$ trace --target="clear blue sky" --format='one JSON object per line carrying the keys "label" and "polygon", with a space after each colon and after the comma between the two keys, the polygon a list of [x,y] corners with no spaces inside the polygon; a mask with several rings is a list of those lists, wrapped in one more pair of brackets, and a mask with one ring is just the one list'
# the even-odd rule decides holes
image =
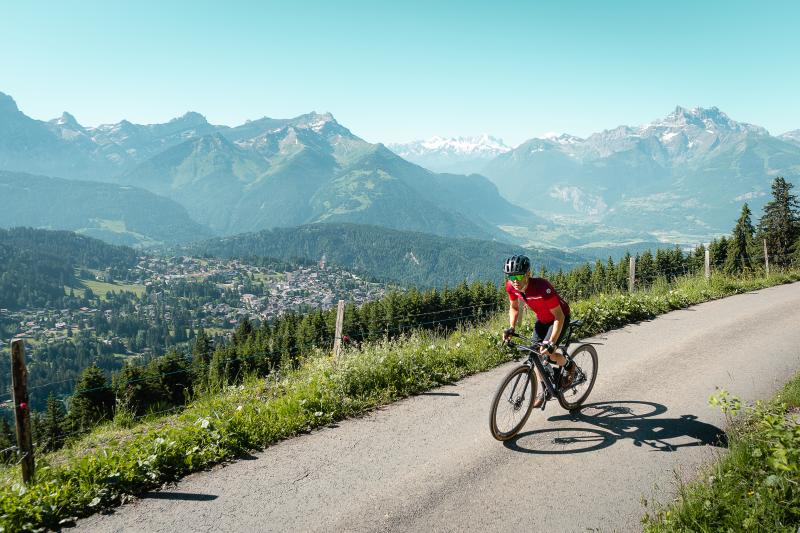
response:
{"label": "clear blue sky", "polygon": [[797,37],[800,1],[639,1],[401,2],[332,0],[317,2],[158,1],[15,0],[4,2],[0,14],[0,90],[13,96],[24,113],[39,119],[51,119],[68,109],[85,126],[128,119],[140,123],[164,122],[189,110],[201,112],[213,123],[233,125],[263,116],[290,117],[313,110],[332,112],[341,123],[371,142],[394,142],[439,135],[495,134],[513,145],[548,131],[585,135],[621,124],[637,125],[668,114],[675,106],[718,106],[734,119],[764,126],[774,134],[800,128],[800,41]]}

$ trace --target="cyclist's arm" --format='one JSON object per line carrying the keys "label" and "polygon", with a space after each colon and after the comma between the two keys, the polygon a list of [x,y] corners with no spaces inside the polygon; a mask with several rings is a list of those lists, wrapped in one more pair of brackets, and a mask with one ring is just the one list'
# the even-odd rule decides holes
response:
{"label": "cyclist's arm", "polygon": [[518,319],[519,311],[519,301],[515,299],[510,301],[509,314],[509,321],[510,327],[515,328]]}
{"label": "cyclist's arm", "polygon": [[566,319],[560,304],[549,311],[553,314],[555,320],[554,320],[552,332],[550,338],[546,341],[555,344],[555,342],[559,337],[563,328],[564,323]]}

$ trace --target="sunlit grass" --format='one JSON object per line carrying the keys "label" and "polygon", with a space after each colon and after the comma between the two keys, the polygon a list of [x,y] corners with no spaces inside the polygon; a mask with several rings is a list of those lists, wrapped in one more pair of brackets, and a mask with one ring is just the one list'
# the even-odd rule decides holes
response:
{"label": "sunlit grass", "polygon": [[[647,532],[720,531],[761,531],[795,533],[800,525],[800,430],[796,410],[800,402],[800,374],[797,374],[771,401],[757,403],[731,419],[727,431],[729,450],[723,460],[707,468],[697,481],[681,487],[677,501],[669,506],[656,508],[642,519]],[[714,401],[730,415],[730,408],[738,399],[723,394]]]}

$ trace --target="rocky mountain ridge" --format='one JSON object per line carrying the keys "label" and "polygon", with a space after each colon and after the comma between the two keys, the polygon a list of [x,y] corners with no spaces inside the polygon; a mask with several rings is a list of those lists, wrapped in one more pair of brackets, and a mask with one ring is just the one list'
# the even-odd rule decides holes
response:
{"label": "rocky mountain ridge", "polygon": [[337,122],[331,114],[314,112],[289,119],[262,118],[234,127],[211,125],[201,114],[190,112],[163,124],[137,125],[128,121],[85,128],[69,112],[47,123],[26,117],[8,95],[0,96],[0,169],[79,179],[95,180],[142,188],[184,205],[193,219],[222,235],[316,222],[355,222],[405,230],[426,231],[446,236],[510,239],[497,225],[538,220],[535,215],[505,201],[485,177],[436,174],[400,158],[380,144],[368,143]]}

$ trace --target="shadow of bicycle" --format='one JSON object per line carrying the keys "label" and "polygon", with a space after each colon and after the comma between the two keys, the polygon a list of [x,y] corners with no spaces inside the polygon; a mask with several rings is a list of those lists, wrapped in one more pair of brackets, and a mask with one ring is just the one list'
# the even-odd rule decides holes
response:
{"label": "shadow of bicycle", "polygon": [[549,422],[567,421],[584,424],[576,427],[553,427],[524,432],[503,444],[508,448],[518,452],[547,455],[585,453],[605,448],[625,439],[631,440],[634,445],[649,447],[652,451],[672,452],[684,447],[701,446],[727,447],[727,435],[714,425],[699,421],[695,415],[688,414],[675,418],[661,418],[668,408],[660,404],[644,401],[616,401],[585,404],[580,412],[550,417]]}

